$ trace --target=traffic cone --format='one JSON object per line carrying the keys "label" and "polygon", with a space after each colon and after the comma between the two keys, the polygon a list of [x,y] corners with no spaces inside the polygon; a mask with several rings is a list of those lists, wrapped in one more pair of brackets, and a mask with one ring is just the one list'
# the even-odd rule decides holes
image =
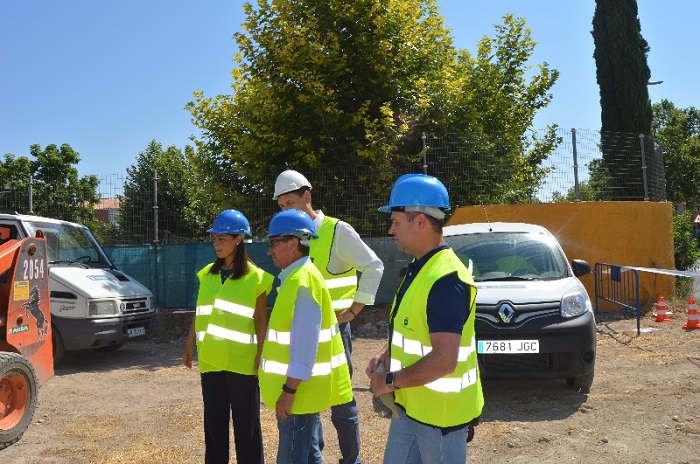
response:
{"label": "traffic cone", "polygon": [[665,301],[663,296],[660,296],[658,300],[657,314],[654,322],[673,322],[667,315],[666,306]]}
{"label": "traffic cone", "polygon": [[688,311],[688,318],[687,323],[682,326],[685,329],[700,329],[700,320],[698,314],[697,307],[694,298],[689,298]]}

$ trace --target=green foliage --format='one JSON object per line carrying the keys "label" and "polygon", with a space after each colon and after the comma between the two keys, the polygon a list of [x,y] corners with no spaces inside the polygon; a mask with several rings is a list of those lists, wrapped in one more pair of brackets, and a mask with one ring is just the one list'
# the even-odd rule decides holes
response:
{"label": "green foliage", "polygon": [[83,223],[90,228],[97,224],[91,209],[99,200],[97,193],[98,180],[96,176],[87,176],[79,177],[76,166],[80,160],[79,153],[73,150],[67,143],[59,147],[54,144],[48,145],[42,150],[39,144],[30,145],[30,154],[36,159],[32,160],[25,157],[17,157],[6,153],[4,162],[0,166],[0,183],[11,188],[3,197],[2,204],[6,212],[30,213],[22,210],[29,202],[30,176],[32,180],[32,214],[42,216],[46,216],[64,220]]}
{"label": "green foliage", "polygon": [[[578,201],[609,201],[611,198],[608,188],[610,181],[610,176],[604,164],[602,159],[594,159],[588,164],[589,176],[589,181],[580,183],[579,188],[579,197]],[[576,196],[575,187],[571,187],[565,195],[560,192],[553,192],[552,199],[553,202],[576,202]]]}
{"label": "green foliage", "polygon": [[[535,45],[523,20],[506,15],[494,38],[483,38],[476,57],[455,48],[434,0],[334,0],[280,1],[259,0],[256,7],[245,3],[244,32],[234,35],[239,48],[233,73],[232,94],[206,97],[199,91],[187,106],[202,134],[195,142],[198,150],[193,161],[200,182],[247,195],[254,192],[265,201],[271,197],[274,178],[282,169],[293,168],[307,173],[325,169],[323,195],[314,195],[315,203],[331,196],[357,196],[359,204],[370,205],[389,191],[398,173],[420,171],[423,133],[440,138],[449,133],[476,134],[468,147],[458,147],[461,158],[470,158],[474,152],[491,154],[492,164],[500,167],[501,179],[482,192],[475,188],[454,193],[465,204],[479,195],[497,201],[526,201],[538,186],[546,171],[540,164],[559,142],[552,127],[543,139],[528,135],[536,111],[548,104],[558,73],[543,62],[534,73],[527,64]],[[340,168],[349,166],[370,168],[375,179],[372,189],[350,189],[356,179],[347,179]],[[231,197],[233,206],[240,203]]]}
{"label": "green foliage", "polygon": [[[453,116],[447,128],[451,132],[471,135],[461,139],[467,142],[454,144],[452,162],[459,163],[459,158],[474,158],[476,153],[484,164],[474,167],[478,170],[496,170],[498,181],[485,183],[475,188],[468,186],[466,190],[453,192],[465,204],[484,202],[518,203],[530,201],[548,170],[542,167],[542,163],[561,141],[555,134],[556,126],[548,127],[545,136],[539,139],[529,135],[536,112],[552,100],[550,90],[558,78],[558,71],[552,70],[546,62],[537,66],[539,72],[533,73],[528,63],[536,45],[523,19],[505,15],[503,25],[495,25],[496,34],[493,38],[485,37],[478,43],[476,56],[472,56],[467,50],[460,50],[456,67],[454,99],[451,112]],[[476,173],[454,172],[454,176],[477,178]]]}
{"label": "green foliage", "polygon": [[593,35],[595,47],[594,56],[596,62],[597,80],[600,87],[601,105],[601,131],[606,132],[617,132],[649,135],[651,130],[652,112],[647,87],[651,74],[647,62],[648,44],[642,36],[636,0],[596,0],[596,7],[593,20]]}
{"label": "green foliage", "polygon": [[603,159],[615,187],[613,199],[620,200],[644,197],[643,186],[638,180],[642,178],[640,149],[636,147],[620,157],[615,148],[620,141],[614,134],[643,134],[647,136],[651,134],[652,111],[647,87],[651,74],[647,64],[648,44],[642,36],[636,0],[596,0],[592,34],[595,46],[594,56],[596,64],[597,81],[600,89],[602,145]]}
{"label": "green foliage", "polygon": [[[690,211],[686,211],[685,213],[673,216],[674,250],[675,265],[677,270],[693,270],[700,257],[700,251],[693,221],[694,213]],[[680,296],[687,296],[688,288],[692,288],[692,279],[686,278],[677,278],[677,289]]]}
{"label": "green foliage", "polygon": [[[121,207],[118,219],[119,231],[126,243],[147,243],[154,240],[154,199],[156,195],[154,188],[154,180],[157,173],[157,190],[158,238],[160,243],[170,243],[184,237],[187,241],[202,234],[204,225],[197,222],[199,218],[191,215],[190,194],[188,187],[192,185],[193,175],[181,150],[171,146],[163,151],[162,145],[153,140],[137,157],[136,165],[127,168],[127,179],[124,185],[124,195],[120,198]],[[185,147],[185,152],[192,157],[192,147]]]}
{"label": "green foliage", "polygon": [[315,1],[260,1],[257,8],[245,4],[247,18],[243,25],[245,32],[234,35],[240,51],[236,56],[237,67],[234,71],[233,95],[207,99],[199,93],[188,107],[204,134],[200,149],[206,148],[214,158],[221,154],[239,173],[254,178],[258,172],[278,172],[289,166],[302,170],[338,165],[363,165],[385,169],[408,154],[419,152],[420,130],[429,129],[444,120],[448,80],[455,53],[450,37],[439,16],[434,1],[319,0]]}
{"label": "green foliage", "polygon": [[697,209],[700,204],[700,153],[700,111],[693,107],[682,109],[676,108],[672,102],[664,99],[660,103],[654,104],[653,134],[654,142],[664,150],[664,161],[667,199],[675,204],[683,205],[689,209]]}

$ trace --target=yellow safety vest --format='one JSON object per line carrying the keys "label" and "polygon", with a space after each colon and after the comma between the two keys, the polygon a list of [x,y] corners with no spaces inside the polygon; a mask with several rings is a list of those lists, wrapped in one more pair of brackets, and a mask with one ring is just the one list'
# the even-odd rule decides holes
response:
{"label": "yellow safety vest", "polygon": [[[404,407],[408,416],[422,423],[440,427],[448,427],[466,424],[480,416],[484,402],[478,367],[474,327],[475,313],[475,291],[471,292],[470,313],[462,332],[457,366],[453,372],[423,386],[400,388],[395,391],[395,401]],[[390,363],[391,371],[396,371],[414,364],[432,350],[427,318],[427,298],[432,287],[437,280],[456,271],[460,280],[474,287],[474,283],[471,274],[451,249],[440,250],[425,263],[405,293],[393,319],[393,329],[390,348],[391,359]]]}
{"label": "yellow safety vest", "polygon": [[311,241],[309,254],[315,266],[320,270],[323,277],[330,292],[334,311],[338,311],[346,309],[350,307],[354,300],[357,288],[357,272],[354,267],[339,274],[333,274],[329,272],[327,268],[330,260],[331,250],[335,237],[336,224],[340,221],[336,218],[325,216],[320,229],[317,233],[319,238]]}
{"label": "yellow safety vest", "polygon": [[198,348],[198,362],[221,371],[227,371],[250,375],[256,374],[255,365],[255,357],[257,353],[257,340],[254,316],[257,298],[262,294],[270,293],[274,277],[270,274],[249,262],[249,272],[239,279],[233,279],[227,278],[215,296],[213,307],[204,336],[203,341]]}
{"label": "yellow safety vest", "polygon": [[[282,386],[286,381],[290,358],[291,329],[295,308],[295,302],[299,288],[306,288],[310,290],[312,297],[320,306],[322,314],[322,322],[317,353],[311,379],[300,382],[291,411],[295,414],[309,414],[323,411],[334,405],[345,404],[352,400],[352,390],[347,362],[336,317],[331,307],[330,296],[319,270],[309,263],[293,270],[280,288],[270,318],[259,371],[259,381],[262,398],[268,408],[273,409],[282,392]],[[294,336],[308,336],[304,332]]]}

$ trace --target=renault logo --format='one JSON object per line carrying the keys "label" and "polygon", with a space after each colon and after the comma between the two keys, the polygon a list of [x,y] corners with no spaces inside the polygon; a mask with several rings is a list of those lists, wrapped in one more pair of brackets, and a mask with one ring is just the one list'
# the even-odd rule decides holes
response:
{"label": "renault logo", "polygon": [[515,314],[514,308],[508,303],[504,303],[499,307],[498,313],[501,319],[505,323],[509,323],[512,319]]}

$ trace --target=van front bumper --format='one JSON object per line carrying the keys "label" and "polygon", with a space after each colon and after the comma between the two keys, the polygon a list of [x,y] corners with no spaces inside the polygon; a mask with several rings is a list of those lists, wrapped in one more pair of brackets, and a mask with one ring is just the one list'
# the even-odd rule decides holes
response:
{"label": "van front bumper", "polygon": [[52,321],[58,329],[63,339],[66,351],[71,351],[97,348],[122,344],[130,339],[137,338],[132,334],[137,333],[149,334],[155,329],[156,321],[156,311],[148,313],[116,317],[83,319],[58,317],[52,315]]}

